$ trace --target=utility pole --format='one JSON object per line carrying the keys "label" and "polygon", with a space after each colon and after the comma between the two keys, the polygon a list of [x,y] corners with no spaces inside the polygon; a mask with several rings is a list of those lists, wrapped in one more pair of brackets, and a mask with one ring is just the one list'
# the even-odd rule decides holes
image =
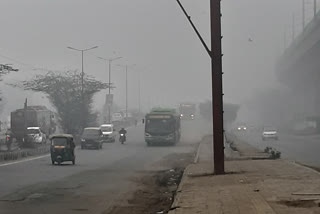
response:
{"label": "utility pole", "polygon": [[219,175],[224,173],[224,140],[223,117],[223,103],[222,72],[222,46],[221,42],[222,38],[221,33],[221,0],[211,0],[210,4],[211,24],[211,57],[212,79],[212,96],[213,118],[213,131],[214,139],[213,137],[214,147],[214,172]]}
{"label": "utility pole", "polygon": [[220,175],[225,173],[224,168],[224,140],[223,117],[223,106],[222,69],[222,51],[221,38],[222,40],[221,31],[221,0],[210,0],[210,8],[211,30],[211,51],[208,47],[201,36],[199,32],[193,23],[190,17],[182,5],[180,0],[176,0],[201,42],[211,59],[211,63],[212,87],[212,102],[213,124],[213,139],[214,173]]}
{"label": "utility pole", "polygon": [[[107,61],[108,63],[109,70],[108,75],[108,83],[109,87],[108,91],[109,99],[111,99],[111,65],[113,61],[117,60],[122,58],[123,57],[119,57],[108,59],[100,57],[98,57],[99,59],[104,60],[107,65]],[[113,101],[110,102],[112,103],[107,103],[108,107],[108,123],[111,123],[111,112]]]}

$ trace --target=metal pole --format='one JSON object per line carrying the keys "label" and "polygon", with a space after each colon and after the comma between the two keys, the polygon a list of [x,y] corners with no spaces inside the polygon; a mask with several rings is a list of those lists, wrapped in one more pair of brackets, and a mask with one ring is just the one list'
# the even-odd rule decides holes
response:
{"label": "metal pole", "polygon": [[128,67],[126,64],[126,120],[127,118],[128,113],[127,115],[128,112]]}
{"label": "metal pole", "polygon": [[316,18],[317,10],[317,0],[314,0],[314,18]]}
{"label": "metal pole", "polygon": [[295,37],[295,15],[293,12],[292,19],[292,41],[294,41]]}
{"label": "metal pole", "polygon": [[305,26],[305,0],[302,0],[302,28],[304,32]]}
{"label": "metal pole", "polygon": [[139,109],[139,115],[141,112],[141,87],[140,83],[141,85],[140,80],[140,72],[138,72],[138,85],[139,89],[138,87],[139,92],[138,90],[138,95],[139,107],[138,105]]}
{"label": "metal pole", "polygon": [[84,50],[81,51],[82,55],[82,66],[81,81],[81,91],[82,107],[82,128],[86,127],[85,126],[85,120],[84,115],[85,117],[84,108],[85,108],[84,105],[85,105],[84,98]]}
{"label": "metal pole", "polygon": [[287,36],[286,29],[284,29],[284,41],[283,39],[284,45],[284,52],[286,50],[287,46],[287,42],[286,38]]}
{"label": "metal pole", "polygon": [[212,97],[213,119],[213,130],[214,138],[213,136],[214,160],[214,173],[218,175],[224,174],[224,146],[223,113],[223,105],[222,82],[222,63],[221,26],[221,7],[220,0],[210,0],[211,32],[211,50],[212,56],[211,60],[212,72]]}
{"label": "metal pole", "polygon": [[[109,91],[108,89],[109,94],[109,98],[110,100],[111,88],[111,64],[112,60],[109,60]],[[110,125],[111,121],[111,103],[108,103],[108,122]]]}

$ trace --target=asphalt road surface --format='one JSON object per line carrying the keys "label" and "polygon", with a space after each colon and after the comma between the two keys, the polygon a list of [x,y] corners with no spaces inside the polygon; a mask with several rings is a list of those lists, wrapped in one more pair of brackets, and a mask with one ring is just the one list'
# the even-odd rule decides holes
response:
{"label": "asphalt road surface", "polygon": [[320,148],[320,135],[308,136],[302,136],[292,135],[284,133],[278,133],[279,139],[278,141],[273,140],[269,140],[263,141],[262,138],[262,133],[248,130],[248,131],[235,132],[238,136],[247,142],[254,146],[259,148],[259,149],[263,150],[267,147],[271,147],[281,152],[281,156],[286,159],[299,162],[308,165],[316,167],[320,167],[320,154],[319,156]]}
{"label": "asphalt road surface", "polygon": [[[113,205],[120,195],[131,189],[135,188],[129,178],[139,172],[153,168],[152,164],[171,154],[187,153],[194,152],[196,143],[200,141],[201,137],[210,132],[210,129],[200,120],[194,121],[183,121],[182,128],[182,141],[175,146],[163,146],[147,147],[144,141],[144,136],[143,125],[129,128],[127,136],[128,142],[122,146],[119,142],[107,144],[104,144],[102,150],[81,150],[78,146],[76,149],[76,165],[67,162],[60,166],[53,166],[49,155],[40,156],[7,163],[0,163],[0,213],[55,213],[59,212],[70,213],[79,213],[79,211],[84,211],[81,213],[100,213],[104,210]],[[104,200],[95,201],[95,196],[104,193]],[[78,202],[74,205],[75,198],[78,198]],[[69,200],[72,196],[73,200]],[[91,206],[95,203],[95,207]],[[86,200],[86,197],[91,199]]]}

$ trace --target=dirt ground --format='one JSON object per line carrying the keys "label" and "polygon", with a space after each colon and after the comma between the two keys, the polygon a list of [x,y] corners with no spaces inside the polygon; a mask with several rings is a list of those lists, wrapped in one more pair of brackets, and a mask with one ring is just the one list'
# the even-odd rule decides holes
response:
{"label": "dirt ground", "polygon": [[113,207],[109,210],[107,210],[102,214],[154,214],[167,213],[170,209],[174,199],[177,189],[182,177],[185,167],[190,164],[193,158],[192,154],[181,154],[177,155],[175,154],[169,156],[156,164],[158,166],[164,167],[168,167],[171,169],[145,172],[142,172],[135,178],[132,180],[140,187],[135,192],[120,204]]}
{"label": "dirt ground", "polygon": [[[113,169],[101,169],[88,171],[74,175],[62,180],[49,183],[42,183],[30,186],[0,199],[0,213],[16,214],[17,213],[48,214],[60,212],[69,213],[83,213],[124,214],[140,214],[167,213],[172,203],[182,175],[185,167],[194,159],[194,153],[187,153],[185,154],[175,154],[169,155],[158,161],[142,171],[134,171],[134,173],[116,167]],[[120,179],[124,177],[129,177],[126,183]],[[112,183],[112,185],[106,185],[106,183]]]}

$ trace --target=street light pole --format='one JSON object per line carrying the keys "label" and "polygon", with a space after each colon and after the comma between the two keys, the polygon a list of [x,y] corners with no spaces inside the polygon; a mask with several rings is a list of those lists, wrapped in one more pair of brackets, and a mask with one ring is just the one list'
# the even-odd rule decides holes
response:
{"label": "street light pole", "polygon": [[[123,58],[124,57],[108,58],[110,59],[99,57],[98,57],[99,59],[104,60],[107,65],[107,61],[108,63],[109,70],[108,75],[108,80],[109,89],[108,91],[109,97],[110,99],[111,91],[111,65],[113,61]],[[107,103],[108,105],[108,123],[111,123],[111,115],[112,103]]]}
{"label": "street light pole", "polygon": [[314,18],[316,18],[317,8],[317,0],[314,0]]}
{"label": "street light pole", "polygon": [[84,52],[97,48],[99,47],[97,46],[95,46],[90,48],[84,49],[79,49],[75,48],[68,46],[70,47],[66,47],[69,49],[81,52],[81,59],[82,63],[81,61],[82,66],[81,71],[81,91],[82,107],[82,128],[86,127],[85,126],[84,113],[84,104],[85,106],[84,97]]}
{"label": "street light pole", "polygon": [[[128,112],[128,69],[129,65],[125,64],[127,65],[124,66],[125,68],[125,72],[126,78],[125,76],[126,80],[125,79],[126,83],[126,87],[125,85],[126,89],[126,93],[125,91],[126,95],[125,94],[126,98],[126,107],[125,112],[126,110],[125,116],[127,120]],[[137,65],[135,64],[131,65],[133,66]],[[123,66],[119,65],[117,66],[123,67]]]}
{"label": "street light pole", "polygon": [[138,103],[139,101],[138,110],[140,116],[141,110],[141,89],[140,76],[140,72],[138,72]]}
{"label": "street light pole", "polygon": [[302,0],[302,31],[306,30],[305,29],[305,0]]}
{"label": "street light pole", "polygon": [[128,116],[128,65],[126,65],[126,120]]}

